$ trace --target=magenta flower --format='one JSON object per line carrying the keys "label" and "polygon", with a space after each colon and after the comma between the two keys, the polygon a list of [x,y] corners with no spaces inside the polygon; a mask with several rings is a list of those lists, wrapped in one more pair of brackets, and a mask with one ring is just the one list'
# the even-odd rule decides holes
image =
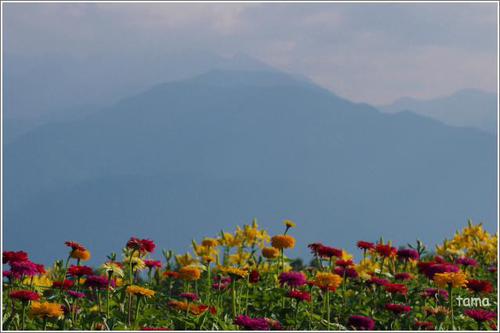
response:
{"label": "magenta flower", "polygon": [[399,249],[397,252],[397,256],[399,260],[403,261],[407,261],[411,259],[414,260],[418,260],[419,258],[419,252],[413,249],[409,249],[403,248],[404,249]]}
{"label": "magenta flower", "polygon": [[199,299],[198,295],[197,295],[193,293],[182,293],[178,295],[180,296],[178,297],[183,298],[189,301],[193,302],[198,300]]}
{"label": "magenta flower", "polygon": [[243,329],[251,330],[255,330],[259,331],[270,330],[270,327],[268,321],[264,318],[252,318],[245,315],[240,315],[235,318],[235,319],[234,323],[239,326],[245,328]]}
{"label": "magenta flower", "polygon": [[356,315],[352,315],[354,316],[350,316],[348,322],[348,326],[352,326],[353,327],[357,330],[373,330],[375,326],[375,322],[372,318],[364,316]]}
{"label": "magenta flower", "polygon": [[285,284],[293,288],[295,287],[299,287],[304,285],[307,283],[307,279],[304,273],[300,272],[290,271],[292,272],[285,272],[281,273],[279,277],[280,285],[282,286]]}

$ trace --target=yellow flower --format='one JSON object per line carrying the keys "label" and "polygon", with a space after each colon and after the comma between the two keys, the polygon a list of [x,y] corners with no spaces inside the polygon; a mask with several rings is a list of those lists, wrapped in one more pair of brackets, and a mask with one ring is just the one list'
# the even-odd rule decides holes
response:
{"label": "yellow flower", "polygon": [[134,295],[147,297],[149,298],[155,295],[155,291],[145,288],[135,285],[131,285],[126,288],[126,292],[129,294]]}
{"label": "yellow flower", "polygon": [[208,248],[210,248],[218,246],[218,241],[216,239],[210,238],[206,238],[202,241],[202,245]]}
{"label": "yellow flower", "polygon": [[30,313],[31,316],[36,316],[44,318],[57,318],[63,316],[64,312],[63,313],[62,305],[57,303],[42,302],[38,302],[34,301],[31,306]]}
{"label": "yellow flower", "polygon": [[355,266],[355,269],[359,275],[361,279],[365,280],[369,280],[372,276],[372,274],[379,270],[379,264],[369,259],[363,259],[359,264]]}
{"label": "yellow flower", "polygon": [[71,258],[78,259],[82,261],[88,261],[91,257],[91,255],[89,251],[87,250],[74,249],[70,254]]}
{"label": "yellow flower", "polygon": [[238,247],[242,245],[242,243],[243,239],[241,237],[237,237],[230,233],[224,232],[220,233],[222,234],[221,238],[218,240],[221,245],[229,247]]}
{"label": "yellow flower", "polygon": [[278,257],[279,255],[280,254],[278,249],[273,247],[266,247],[262,249],[262,256],[268,259],[274,259]]}
{"label": "yellow flower", "polygon": [[289,220],[285,220],[283,223],[286,227],[287,229],[296,227],[296,225],[293,221]]}
{"label": "yellow flower", "polygon": [[466,287],[468,280],[467,282],[466,276],[464,273],[460,272],[447,272],[445,273],[437,273],[435,274],[433,279],[437,286],[441,288],[446,288],[450,286],[454,288]]}
{"label": "yellow flower", "polygon": [[182,267],[179,271],[180,278],[187,281],[194,281],[199,280],[201,276],[201,269],[195,266],[191,265],[190,266],[186,266]]}
{"label": "yellow flower", "polygon": [[45,274],[43,275],[39,276],[28,277],[23,280],[23,284],[26,285],[31,285],[32,282],[34,287],[43,287],[48,288],[52,287],[53,281]]}
{"label": "yellow flower", "polygon": [[225,266],[219,266],[218,268],[223,274],[231,276],[233,278],[244,278],[248,276],[248,271],[241,269],[233,267]]}
{"label": "yellow flower", "polygon": [[119,287],[123,286],[123,279],[121,278],[116,278],[115,281],[116,286]]}
{"label": "yellow flower", "polygon": [[273,247],[278,249],[293,248],[295,245],[295,240],[292,236],[286,235],[277,235],[272,237],[271,242],[271,243]]}
{"label": "yellow flower", "polygon": [[107,262],[103,264],[102,264],[100,268],[101,271],[107,275],[111,274],[113,276],[123,277],[124,275],[123,269],[116,263],[114,262]]}
{"label": "yellow flower", "polygon": [[229,256],[228,260],[229,264],[241,266],[243,266],[247,264],[251,256],[251,254],[247,252],[240,251],[236,253]]}
{"label": "yellow flower", "polygon": [[175,258],[176,261],[179,266],[188,266],[196,263],[199,262],[188,253],[187,253],[183,255],[176,255]]}
{"label": "yellow flower", "polygon": [[340,285],[342,281],[342,277],[339,276],[339,275],[328,272],[317,272],[316,276],[314,281],[315,281],[316,286],[317,286],[323,289],[335,290]]}
{"label": "yellow flower", "polygon": [[144,261],[139,257],[134,256],[132,257],[126,257],[124,260],[124,262],[128,264],[131,262],[133,270],[135,271],[140,270],[142,270],[146,268]]}

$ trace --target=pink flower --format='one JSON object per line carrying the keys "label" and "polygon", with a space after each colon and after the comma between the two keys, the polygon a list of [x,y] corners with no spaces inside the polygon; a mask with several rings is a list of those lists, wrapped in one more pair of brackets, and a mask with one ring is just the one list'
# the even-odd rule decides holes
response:
{"label": "pink flower", "polygon": [[478,322],[482,322],[489,321],[493,320],[497,318],[497,316],[496,312],[489,311],[481,309],[472,309],[468,310],[465,310],[464,313],[467,316],[473,319]]}
{"label": "pink flower", "polygon": [[301,301],[310,302],[311,300],[311,295],[309,292],[296,290],[292,290],[288,292],[287,296],[291,298],[298,300],[296,301]]}
{"label": "pink flower", "polygon": [[11,275],[16,278],[19,278],[27,276],[34,276],[39,274],[40,270],[39,266],[28,260],[24,261],[18,261],[10,262],[11,270]]}
{"label": "pink flower", "polygon": [[74,298],[84,298],[86,295],[83,293],[71,290],[67,291],[68,294]]}
{"label": "pink flower", "polygon": [[161,268],[161,261],[155,260],[144,260],[144,265],[150,269],[157,268]]}
{"label": "pink flower", "polygon": [[127,243],[127,247],[130,249],[138,251],[142,253],[152,253],[154,250],[156,246],[152,240],[146,239],[139,239],[135,237],[131,237]]}
{"label": "pink flower", "polygon": [[178,296],[192,302],[197,301],[199,298],[196,294],[192,293],[182,293]]}
{"label": "pink flower", "polygon": [[240,315],[236,317],[234,322],[235,324],[248,330],[255,330],[259,331],[270,330],[270,327],[268,321],[264,318],[252,318],[245,315]]}
{"label": "pink flower", "polygon": [[356,315],[352,315],[354,316],[350,316],[348,322],[348,326],[352,326],[353,327],[357,330],[373,330],[375,326],[375,322],[372,318],[364,316]]}
{"label": "pink flower", "polygon": [[10,298],[19,300],[23,302],[34,301],[39,300],[41,296],[37,293],[32,291],[26,290],[17,290],[19,291],[14,291],[9,294]]}
{"label": "pink flower", "polygon": [[281,285],[282,286],[285,284],[293,288],[295,287],[299,287],[304,285],[307,283],[307,279],[303,272],[298,272],[292,271],[290,272],[284,272],[279,275],[280,286]]}

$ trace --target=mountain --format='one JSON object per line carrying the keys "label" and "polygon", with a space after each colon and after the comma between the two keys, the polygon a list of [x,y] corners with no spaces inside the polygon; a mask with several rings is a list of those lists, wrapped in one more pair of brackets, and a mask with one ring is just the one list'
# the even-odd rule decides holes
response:
{"label": "mountain", "polygon": [[382,111],[391,112],[391,113],[405,110],[409,110],[421,115],[433,118],[451,126],[465,126],[477,128],[496,135],[497,131],[497,94],[473,89],[465,89],[448,96],[427,100],[422,100],[406,97],[400,99],[389,105],[379,107]]}
{"label": "mountain", "polygon": [[216,70],[189,79],[161,84],[83,119],[41,126],[23,135],[4,148],[4,248],[28,250],[36,261],[65,256],[64,240],[72,239],[88,245],[98,259],[122,247],[130,236],[149,237],[158,242],[160,248],[187,250],[192,238],[199,239],[250,221],[255,217],[272,232],[282,231],[281,219],[290,218],[299,224],[292,232],[299,239],[298,246],[291,254],[309,258],[306,244],[318,241],[353,250],[353,245],[358,239],[375,240],[381,235],[401,245],[419,238],[432,243],[449,236],[469,218],[485,222],[487,229],[494,230],[496,223],[496,140],[494,136],[474,129],[452,127],[410,112],[385,114],[368,105],[353,103],[307,81],[278,72]]}

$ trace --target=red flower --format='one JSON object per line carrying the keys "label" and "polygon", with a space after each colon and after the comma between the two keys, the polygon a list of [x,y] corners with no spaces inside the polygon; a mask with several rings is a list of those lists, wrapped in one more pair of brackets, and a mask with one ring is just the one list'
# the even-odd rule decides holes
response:
{"label": "red flower", "polygon": [[12,299],[16,299],[25,302],[31,301],[35,301],[40,299],[40,295],[37,293],[32,291],[24,290],[20,290],[18,291],[14,291],[9,294],[9,295]]}
{"label": "red flower", "polygon": [[359,241],[358,240],[357,245],[358,248],[367,251],[365,250],[370,250],[375,248],[375,247],[374,243],[363,241]]}
{"label": "red flower", "polygon": [[467,284],[467,288],[477,293],[491,293],[493,290],[493,286],[490,281],[484,280],[480,280],[470,279]]}
{"label": "red flower", "polygon": [[291,298],[298,300],[296,301],[301,301],[310,302],[311,300],[311,295],[309,292],[296,290],[292,290],[288,292],[287,296]]}
{"label": "red flower", "polygon": [[430,261],[432,262],[419,262],[417,265],[420,273],[424,274],[426,276],[430,279],[433,279],[434,275],[437,273],[453,272],[457,272],[459,271],[459,267],[452,264],[446,263],[438,263],[434,262]]}
{"label": "red flower", "polygon": [[67,241],[66,240],[65,245],[72,248],[72,251],[78,250],[82,251],[86,251],[86,248],[82,245],[76,242],[72,241]]}
{"label": "red flower", "polygon": [[295,287],[299,287],[304,285],[307,283],[307,279],[303,272],[298,272],[292,271],[290,272],[284,272],[279,275],[280,286],[281,285],[282,286],[285,284],[293,288]]}
{"label": "red flower", "polygon": [[12,251],[7,251],[3,252],[3,260],[2,260],[4,264],[12,263],[13,262],[28,261],[28,255],[26,252],[22,251],[16,251],[18,252]]}
{"label": "red flower", "polygon": [[476,260],[472,258],[464,257],[460,257],[462,258],[458,258],[455,262],[457,262],[455,263],[461,265],[465,267],[470,267],[468,266],[475,267],[478,265],[478,264]]}
{"label": "red flower", "polygon": [[372,318],[364,316],[356,315],[352,315],[354,316],[350,316],[348,322],[348,326],[352,326],[353,327],[357,330],[373,330],[375,326],[375,322]]}
{"label": "red flower", "polygon": [[178,279],[179,277],[179,273],[174,271],[166,271],[163,273],[163,277],[164,276],[168,278]]}
{"label": "red flower", "polygon": [[345,277],[353,279],[357,278],[359,276],[356,270],[352,268],[336,267],[334,270],[334,272],[338,275],[343,277],[345,274]]}
{"label": "red flower", "polygon": [[407,295],[408,290],[406,286],[402,284],[395,284],[389,283],[384,286],[386,291],[392,294],[396,294]]}
{"label": "red flower", "polygon": [[36,264],[28,260],[24,261],[12,261],[10,262],[11,270],[11,276],[15,278],[20,278],[26,276],[34,276],[40,274],[40,267]]}
{"label": "red flower", "polygon": [[390,257],[396,255],[397,251],[397,249],[387,244],[377,244],[375,248],[375,250],[380,256],[385,257]]}
{"label": "red flower", "polygon": [[270,329],[268,321],[264,318],[252,318],[245,315],[240,315],[235,318],[234,323],[239,326],[245,328],[243,329],[261,331],[268,330]]}
{"label": "red flower", "polygon": [[74,284],[74,281],[70,280],[65,280],[63,281],[54,281],[52,285],[53,288],[67,289],[71,288]]}
{"label": "red flower", "polygon": [[489,321],[493,320],[497,318],[497,316],[496,312],[489,311],[481,309],[469,309],[471,310],[466,310],[465,309],[464,314],[478,322],[482,322]]}
{"label": "red flower", "polygon": [[[103,276],[95,275],[89,275],[85,281],[85,285],[90,288],[103,289],[107,288],[108,284],[108,278]],[[110,281],[110,285],[112,288],[115,284],[113,280]]]}
{"label": "red flower", "polygon": [[260,278],[260,275],[258,271],[256,270],[252,270],[249,276],[249,282],[251,283],[255,283],[259,282]]}
{"label": "red flower", "polygon": [[366,282],[369,284],[374,284],[380,286],[384,286],[391,283],[387,280],[382,278],[372,277]]}
{"label": "red flower", "polygon": [[161,261],[155,260],[144,260],[144,264],[150,269],[157,268],[161,268]]}
{"label": "red flower", "polygon": [[412,280],[413,278],[413,277],[410,273],[402,272],[403,273],[398,273],[394,276],[396,280],[406,281],[408,280]]}
{"label": "red flower", "polygon": [[397,314],[409,313],[411,311],[411,307],[403,304],[394,304],[390,303],[392,304],[387,304],[385,305],[385,309],[394,313]]}
{"label": "red flower", "polygon": [[406,261],[411,259],[414,260],[418,260],[419,258],[419,252],[413,249],[399,249],[397,252],[398,259],[401,260]]}
{"label": "red flower", "polygon": [[199,299],[198,295],[197,295],[193,293],[182,293],[178,295],[180,296],[178,297],[183,298],[189,301],[193,302],[198,300]]}
{"label": "red flower", "polygon": [[415,322],[415,326],[417,329],[424,330],[434,330],[435,328],[434,324],[432,322],[417,321]]}
{"label": "red flower", "polygon": [[88,276],[93,274],[93,269],[87,266],[78,266],[72,265],[68,270],[68,274],[72,276],[80,277],[86,275]]}
{"label": "red flower", "polygon": [[338,266],[344,267],[348,267],[353,266],[353,261],[351,259],[345,260],[340,259],[338,260],[337,260],[335,264]]}
{"label": "red flower", "polygon": [[154,250],[156,246],[152,240],[146,239],[139,239],[135,237],[131,237],[127,243],[127,247],[130,249],[138,251],[142,253],[152,253]]}
{"label": "red flower", "polygon": [[313,254],[319,257],[326,258],[330,258],[334,256],[339,258],[342,257],[342,251],[343,250],[332,247],[324,246],[323,244],[319,243],[312,243],[314,244],[309,244],[308,246],[311,250]]}

